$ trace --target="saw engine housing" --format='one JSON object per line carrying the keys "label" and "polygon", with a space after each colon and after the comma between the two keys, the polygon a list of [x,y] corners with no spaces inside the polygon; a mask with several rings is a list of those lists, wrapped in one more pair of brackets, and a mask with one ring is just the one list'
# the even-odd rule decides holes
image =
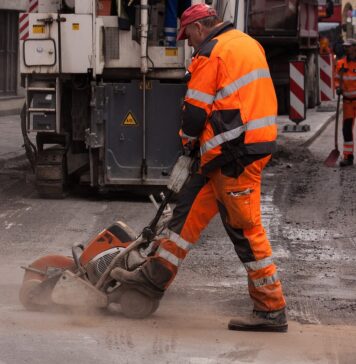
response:
{"label": "saw engine housing", "polygon": [[[105,229],[92,240],[83,251],[79,259],[81,265],[84,269],[90,282],[95,285],[107,268],[115,256],[127,248],[130,243],[135,239],[135,234],[127,225],[120,221]],[[144,263],[146,259],[139,251],[135,250],[130,252],[122,259],[116,263],[115,267],[120,267],[130,271],[135,269]]]}

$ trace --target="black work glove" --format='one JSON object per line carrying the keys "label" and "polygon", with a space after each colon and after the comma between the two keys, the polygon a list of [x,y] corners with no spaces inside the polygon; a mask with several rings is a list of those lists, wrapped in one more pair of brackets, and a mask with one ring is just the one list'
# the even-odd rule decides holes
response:
{"label": "black work glove", "polygon": [[183,154],[190,157],[194,158],[198,156],[199,156],[200,146],[198,142],[193,143],[191,142],[187,142],[183,147]]}
{"label": "black work glove", "polygon": [[199,168],[200,164],[200,147],[198,142],[194,143],[189,142],[183,146],[183,155],[190,156],[193,160],[193,162],[191,166],[190,173],[193,174],[197,172]]}

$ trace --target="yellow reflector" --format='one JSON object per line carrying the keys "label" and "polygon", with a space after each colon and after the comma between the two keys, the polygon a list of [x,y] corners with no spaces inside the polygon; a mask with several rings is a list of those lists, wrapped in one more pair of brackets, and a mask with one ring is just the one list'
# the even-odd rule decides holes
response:
{"label": "yellow reflector", "polygon": [[45,29],[44,25],[33,25],[32,30],[33,33],[36,34],[41,34],[45,33]]}
{"label": "yellow reflector", "polygon": [[165,51],[165,55],[167,56],[176,57],[178,54],[178,48],[166,48]]}

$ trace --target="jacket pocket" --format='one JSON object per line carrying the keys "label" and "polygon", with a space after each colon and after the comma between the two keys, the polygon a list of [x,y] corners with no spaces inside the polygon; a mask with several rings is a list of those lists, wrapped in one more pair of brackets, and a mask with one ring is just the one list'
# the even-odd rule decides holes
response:
{"label": "jacket pocket", "polygon": [[229,225],[235,228],[249,229],[258,224],[260,220],[260,209],[259,192],[256,190],[255,185],[250,185],[248,186],[239,186],[235,188],[226,188],[225,191],[224,201],[228,214],[227,218]]}

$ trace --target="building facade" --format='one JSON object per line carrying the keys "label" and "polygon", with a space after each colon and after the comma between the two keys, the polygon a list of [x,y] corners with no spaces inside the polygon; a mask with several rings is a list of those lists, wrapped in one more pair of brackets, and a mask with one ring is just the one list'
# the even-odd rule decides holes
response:
{"label": "building facade", "polygon": [[356,36],[356,0],[349,0],[347,1],[343,0],[342,3],[342,14],[343,34],[345,39],[350,38],[355,38]]}
{"label": "building facade", "polygon": [[0,97],[17,95],[20,91],[20,79],[18,69],[18,14],[22,11],[26,11],[27,7],[27,0],[1,0],[0,3]]}

